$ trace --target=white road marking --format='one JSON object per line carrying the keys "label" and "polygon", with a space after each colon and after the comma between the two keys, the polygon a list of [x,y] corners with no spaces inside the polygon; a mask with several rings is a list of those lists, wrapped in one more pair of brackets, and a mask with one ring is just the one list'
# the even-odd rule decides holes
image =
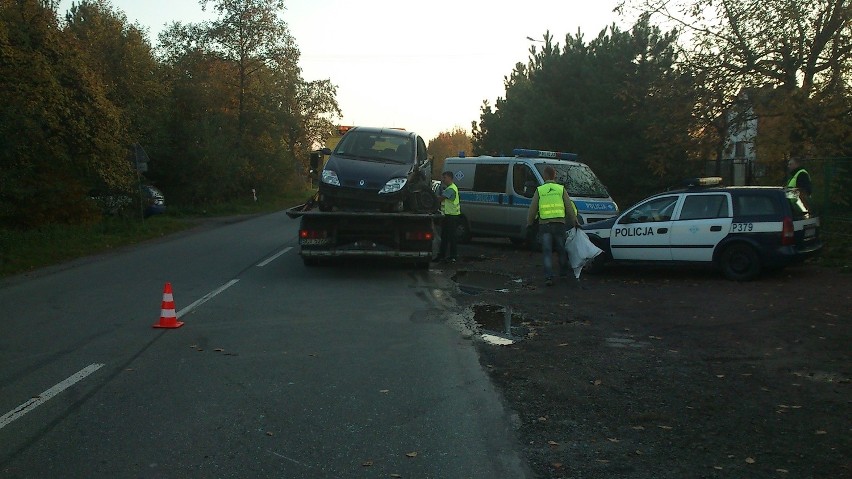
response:
{"label": "white road marking", "polygon": [[292,249],[292,247],[288,247],[280,251],[267,259],[256,265],[259,267],[263,267],[267,265],[282,255],[286,253]]}
{"label": "white road marking", "polygon": [[203,304],[224,291],[238,282],[239,282],[239,279],[233,279],[224,285],[213,291],[209,293],[203,297],[197,300],[188,306],[182,309],[176,313],[176,317],[179,318],[190,312],[197,307]]}
{"label": "white road marking", "polygon": [[37,396],[22,404],[0,418],[0,429],[23,416],[45,402],[88,376],[104,366],[104,364],[94,363],[86,367]]}

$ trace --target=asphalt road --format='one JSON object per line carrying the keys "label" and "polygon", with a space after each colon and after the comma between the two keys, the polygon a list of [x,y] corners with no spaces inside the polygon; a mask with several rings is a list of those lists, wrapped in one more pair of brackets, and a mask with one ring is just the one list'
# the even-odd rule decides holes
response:
{"label": "asphalt road", "polygon": [[[446,321],[454,306],[451,280],[438,271],[421,271],[376,263],[349,263],[332,267],[305,268],[297,254],[296,222],[279,213],[191,232],[5,281],[0,286],[3,315],[0,339],[0,478],[313,477],[528,478],[528,469],[519,456],[511,419],[478,361],[474,346]],[[156,330],[165,282],[171,284],[183,328]]]}

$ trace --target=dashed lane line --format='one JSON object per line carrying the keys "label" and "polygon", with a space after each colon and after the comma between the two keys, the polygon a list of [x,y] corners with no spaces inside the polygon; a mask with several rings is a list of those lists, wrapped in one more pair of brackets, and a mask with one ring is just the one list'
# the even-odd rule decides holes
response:
{"label": "dashed lane line", "polygon": [[0,417],[0,430],[9,424],[35,409],[39,406],[78,382],[82,380],[105,365],[98,363],[93,363],[35,397],[22,404],[8,413]]}
{"label": "dashed lane line", "polygon": [[263,267],[267,265],[282,255],[294,248],[291,247],[287,247],[270,257],[260,263],[257,264],[258,267]]}
{"label": "dashed lane line", "polygon": [[234,279],[223,285],[187,306],[176,313],[176,317],[179,318],[190,312],[194,309],[203,304],[229,288],[241,280],[237,279]]}

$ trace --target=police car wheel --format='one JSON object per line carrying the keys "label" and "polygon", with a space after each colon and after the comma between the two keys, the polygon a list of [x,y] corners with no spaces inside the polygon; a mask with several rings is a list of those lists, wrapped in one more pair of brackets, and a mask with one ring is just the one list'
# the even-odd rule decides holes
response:
{"label": "police car wheel", "polygon": [[746,281],[754,278],[760,274],[761,268],[760,260],[755,250],[751,246],[743,244],[734,244],[726,248],[723,252],[720,259],[720,264],[723,272],[728,279],[739,281]]}
{"label": "police car wheel", "polygon": [[590,274],[597,274],[603,271],[604,268],[607,261],[605,254],[602,253],[595,257],[592,261],[588,263],[584,266],[583,271]]}

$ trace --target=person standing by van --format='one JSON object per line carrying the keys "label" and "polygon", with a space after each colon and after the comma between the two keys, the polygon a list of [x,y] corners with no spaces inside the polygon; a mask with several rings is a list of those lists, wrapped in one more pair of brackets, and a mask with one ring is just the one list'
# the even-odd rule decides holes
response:
{"label": "person standing by van", "polygon": [[541,235],[545,284],[549,286],[553,285],[553,249],[555,244],[559,256],[560,277],[567,277],[570,269],[567,253],[565,249],[566,231],[566,218],[571,227],[579,227],[579,225],[573,203],[563,185],[556,183],[556,170],[551,166],[546,166],[543,171],[544,184],[540,185],[536,190],[531,201],[527,220],[528,228],[532,226],[536,219],[539,218],[539,228]]}
{"label": "person standing by van", "polygon": [[444,171],[441,176],[443,190],[440,196],[441,204],[441,210],[443,215],[439,253],[435,260],[436,261],[456,262],[457,256],[457,229],[461,211],[458,187],[454,183],[453,171]]}

